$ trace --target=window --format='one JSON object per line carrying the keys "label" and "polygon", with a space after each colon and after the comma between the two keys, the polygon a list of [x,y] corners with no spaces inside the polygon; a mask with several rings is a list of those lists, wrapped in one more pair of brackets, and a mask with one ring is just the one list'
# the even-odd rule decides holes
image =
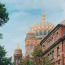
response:
{"label": "window", "polygon": [[51,44],[53,44],[53,37],[51,37]]}
{"label": "window", "polygon": [[61,48],[57,47],[57,56],[61,55],[60,54],[60,49]]}
{"label": "window", "polygon": [[54,57],[54,49],[52,52],[52,60]]}
{"label": "window", "polygon": [[49,53],[48,56],[49,58]]}
{"label": "window", "polygon": [[50,55],[48,53],[48,57],[50,61]]}
{"label": "window", "polygon": [[48,55],[49,60],[55,59],[54,58],[54,51],[55,50],[51,51]]}
{"label": "window", "polygon": [[60,59],[58,62],[58,65],[60,65]]}
{"label": "window", "polygon": [[52,55],[50,51],[50,61],[52,59]]}
{"label": "window", "polygon": [[47,33],[45,29],[44,31],[44,35],[48,34]]}
{"label": "window", "polygon": [[50,47],[52,45],[54,41],[53,37],[50,37],[49,42],[50,46],[49,44]]}
{"label": "window", "polygon": [[56,35],[56,39],[57,41],[59,37],[59,33],[57,31]]}

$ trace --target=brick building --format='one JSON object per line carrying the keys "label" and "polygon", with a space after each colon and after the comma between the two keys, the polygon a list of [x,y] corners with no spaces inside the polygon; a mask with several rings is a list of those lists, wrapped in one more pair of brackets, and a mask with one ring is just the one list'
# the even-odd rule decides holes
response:
{"label": "brick building", "polygon": [[51,59],[52,63],[54,63],[56,65],[65,65],[65,24],[64,26],[65,22],[64,20],[61,24],[59,24],[47,35],[40,43],[41,46],[43,51],[43,55],[49,58],[50,61]]}

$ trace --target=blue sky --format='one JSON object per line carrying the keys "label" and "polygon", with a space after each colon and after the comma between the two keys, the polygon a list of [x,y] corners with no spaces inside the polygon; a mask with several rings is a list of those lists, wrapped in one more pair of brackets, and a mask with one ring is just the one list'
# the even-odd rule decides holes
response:
{"label": "blue sky", "polygon": [[57,24],[64,20],[65,20],[65,0],[0,0],[0,2],[4,3],[6,5],[7,11],[9,14],[9,19],[8,24],[7,22],[5,26],[4,24],[4,26],[0,28],[0,32],[3,34],[3,38],[4,39],[0,40],[0,44],[3,45],[5,45],[5,49],[6,49],[8,53],[7,56],[13,56],[14,48],[16,48],[16,45],[19,44],[19,45],[22,49],[23,53],[24,56],[25,52],[25,39],[26,33],[29,29],[29,27],[41,20],[42,11],[44,11],[46,15],[47,20],[51,21],[53,24]]}

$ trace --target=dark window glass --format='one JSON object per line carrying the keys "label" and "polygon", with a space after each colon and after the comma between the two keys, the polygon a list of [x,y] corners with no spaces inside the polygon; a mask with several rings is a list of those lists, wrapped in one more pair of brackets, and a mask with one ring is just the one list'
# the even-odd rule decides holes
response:
{"label": "dark window glass", "polygon": [[58,62],[58,65],[60,65],[60,59]]}
{"label": "dark window glass", "polygon": [[52,55],[50,51],[50,61],[52,59]]}
{"label": "dark window glass", "polygon": [[50,55],[48,53],[48,57],[50,61]]}
{"label": "dark window glass", "polygon": [[60,49],[61,48],[57,47],[57,56],[61,55],[60,54]]}
{"label": "dark window glass", "polygon": [[56,39],[60,38],[59,37],[59,33],[57,31],[56,35]]}
{"label": "dark window glass", "polygon": [[54,49],[52,52],[52,60],[54,57]]}

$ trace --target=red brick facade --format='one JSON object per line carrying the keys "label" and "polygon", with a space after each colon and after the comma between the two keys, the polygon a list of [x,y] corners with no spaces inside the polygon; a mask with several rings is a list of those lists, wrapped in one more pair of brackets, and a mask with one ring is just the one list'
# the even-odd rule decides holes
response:
{"label": "red brick facade", "polygon": [[43,55],[48,57],[52,62],[53,63],[56,65],[65,65],[65,35],[64,37],[65,33],[65,26],[61,24],[59,24],[45,37],[40,43],[40,44],[42,48],[44,54]]}

